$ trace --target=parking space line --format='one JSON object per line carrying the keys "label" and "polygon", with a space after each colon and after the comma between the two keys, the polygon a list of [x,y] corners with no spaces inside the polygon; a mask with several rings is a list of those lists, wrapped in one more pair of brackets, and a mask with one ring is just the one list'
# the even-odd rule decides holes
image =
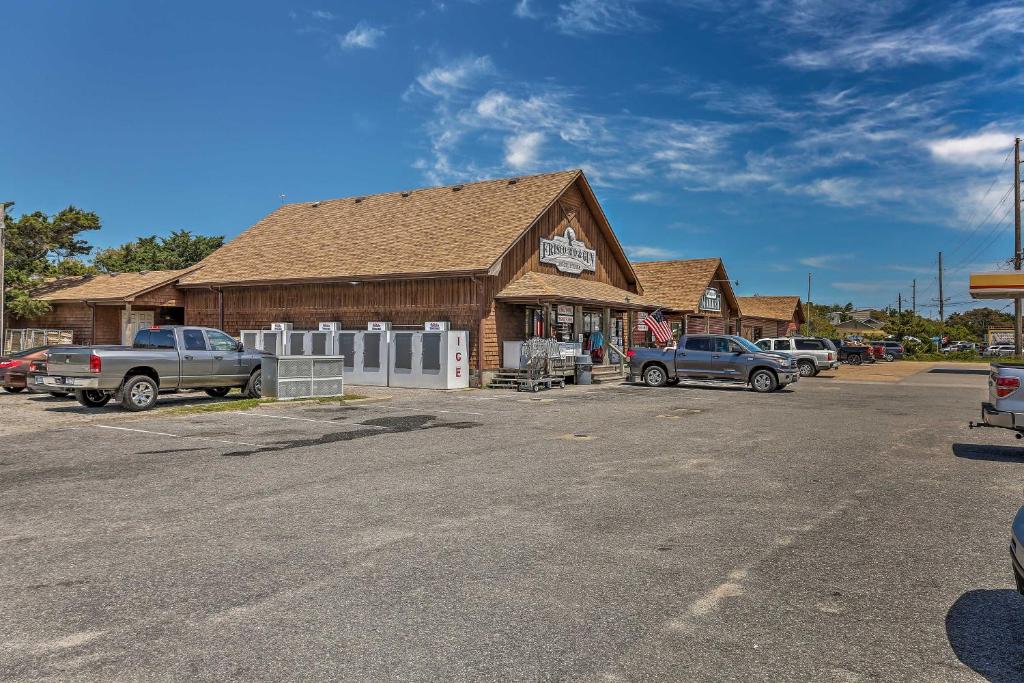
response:
{"label": "parking space line", "polygon": [[265,444],[260,444],[245,442],[231,441],[198,436],[182,435],[152,431],[147,430],[96,424],[98,425],[91,425],[100,428],[120,431],[141,433],[151,435],[184,439],[200,440],[226,444],[259,447],[263,447]]}
{"label": "parking space line", "polygon": [[441,409],[435,410],[427,410],[403,407],[401,406],[375,406],[376,409],[406,411],[416,413],[435,413],[456,414],[460,414],[480,416],[487,414],[492,414],[496,411],[479,412],[454,410],[445,410]]}

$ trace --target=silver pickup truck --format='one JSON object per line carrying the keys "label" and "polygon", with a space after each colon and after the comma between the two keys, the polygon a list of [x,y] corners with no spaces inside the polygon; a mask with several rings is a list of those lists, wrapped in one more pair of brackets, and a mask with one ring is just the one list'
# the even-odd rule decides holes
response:
{"label": "silver pickup truck", "polygon": [[47,391],[73,392],[80,404],[89,407],[101,407],[115,397],[125,409],[132,411],[148,410],[154,406],[160,392],[183,390],[203,390],[211,396],[225,396],[232,387],[241,387],[249,397],[261,396],[261,352],[243,350],[242,344],[220,330],[190,326],[161,326],[139,330],[130,347],[77,347],[50,352],[46,366],[47,375],[40,378]]}
{"label": "silver pickup truck", "polygon": [[631,377],[639,377],[644,384],[653,387],[675,384],[685,379],[717,381],[746,384],[759,393],[772,392],[799,380],[799,374],[796,359],[781,353],[766,352],[743,337],[729,335],[687,335],[679,338],[677,346],[664,349],[636,348],[629,352]]}
{"label": "silver pickup truck", "polygon": [[968,427],[996,427],[1014,430],[1018,439],[1024,438],[1024,392],[1021,387],[1024,383],[1024,366],[994,362],[990,366],[988,383],[989,391],[989,400],[981,405],[981,422],[970,422]]}

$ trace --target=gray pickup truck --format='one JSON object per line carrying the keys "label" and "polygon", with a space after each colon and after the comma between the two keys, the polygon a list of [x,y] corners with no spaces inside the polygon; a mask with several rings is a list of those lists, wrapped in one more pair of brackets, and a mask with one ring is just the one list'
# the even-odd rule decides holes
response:
{"label": "gray pickup truck", "polygon": [[261,352],[244,350],[241,343],[220,330],[190,326],[161,326],[139,330],[130,347],[94,346],[51,351],[42,382],[47,391],[73,392],[80,404],[89,407],[101,407],[115,397],[127,411],[143,411],[154,407],[160,392],[183,390],[202,390],[214,397],[226,395],[231,388],[241,387],[250,398],[261,396]]}
{"label": "gray pickup truck", "polygon": [[989,400],[981,404],[981,422],[969,422],[969,427],[995,427],[1013,430],[1018,439],[1024,438],[1024,386],[1024,366],[994,362],[990,366],[988,382],[989,392]]}
{"label": "gray pickup truck", "polygon": [[656,387],[677,383],[683,379],[717,381],[746,384],[759,393],[772,392],[799,380],[799,373],[796,359],[781,353],[766,352],[743,337],[729,335],[686,335],[679,339],[677,346],[664,349],[636,348],[630,350],[630,375],[638,378],[647,386]]}

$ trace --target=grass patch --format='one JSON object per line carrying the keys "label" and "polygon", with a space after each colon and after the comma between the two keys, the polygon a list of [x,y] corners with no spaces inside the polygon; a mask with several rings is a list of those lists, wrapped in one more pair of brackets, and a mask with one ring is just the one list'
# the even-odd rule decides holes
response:
{"label": "grass patch", "polygon": [[947,353],[936,353],[922,353],[904,356],[904,360],[922,362],[974,363],[983,363],[998,362],[1007,364],[1024,365],[1024,359],[1018,359],[1011,357],[983,357],[976,353],[967,352]]}
{"label": "grass patch", "polygon": [[263,398],[259,399],[247,398],[232,400],[223,400],[214,402],[172,407],[162,410],[162,414],[174,415],[232,411],[240,411],[249,410],[263,404],[313,402],[318,404],[333,403],[342,403],[348,401],[363,399],[363,395],[347,394],[343,396],[306,398],[281,401],[269,398]]}

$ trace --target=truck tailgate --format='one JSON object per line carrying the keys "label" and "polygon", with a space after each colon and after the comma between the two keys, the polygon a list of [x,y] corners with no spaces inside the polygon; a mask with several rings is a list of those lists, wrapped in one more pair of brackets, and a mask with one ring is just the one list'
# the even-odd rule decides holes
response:
{"label": "truck tailgate", "polygon": [[90,358],[92,354],[92,350],[88,348],[80,349],[56,350],[49,352],[46,366],[48,375],[64,375],[81,376],[90,374]]}

